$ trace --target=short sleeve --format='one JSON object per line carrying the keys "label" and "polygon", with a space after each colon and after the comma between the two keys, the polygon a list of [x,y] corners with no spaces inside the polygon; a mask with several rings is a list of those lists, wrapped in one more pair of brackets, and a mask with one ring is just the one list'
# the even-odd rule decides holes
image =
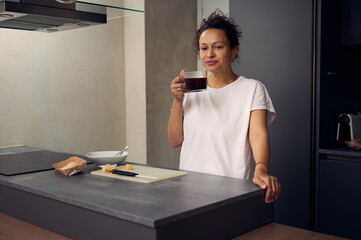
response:
{"label": "short sleeve", "polygon": [[264,109],[267,110],[267,125],[268,125],[275,119],[276,115],[276,113],[271,99],[266,88],[262,83],[258,82],[257,83],[255,89],[253,100],[251,108],[251,111],[256,110]]}

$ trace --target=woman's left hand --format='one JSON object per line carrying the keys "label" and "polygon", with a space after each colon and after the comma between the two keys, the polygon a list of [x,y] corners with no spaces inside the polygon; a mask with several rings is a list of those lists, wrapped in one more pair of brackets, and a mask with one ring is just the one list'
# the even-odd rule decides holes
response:
{"label": "woman's left hand", "polygon": [[278,198],[279,195],[281,190],[281,186],[279,181],[276,177],[272,176],[267,173],[259,172],[255,172],[254,178],[253,179],[253,183],[254,183],[262,188],[266,190],[265,201],[267,203],[271,203]]}

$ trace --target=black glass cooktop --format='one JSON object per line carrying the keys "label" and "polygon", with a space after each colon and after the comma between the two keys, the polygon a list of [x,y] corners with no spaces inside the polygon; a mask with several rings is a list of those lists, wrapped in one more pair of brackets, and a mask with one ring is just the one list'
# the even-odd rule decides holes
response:
{"label": "black glass cooktop", "polygon": [[[43,149],[26,146],[18,146],[12,147],[0,148],[0,174],[7,175],[12,175],[33,172],[53,169],[52,165],[57,162],[59,162],[76,155],[72,154],[59,152],[49,151]],[[86,160],[83,156],[77,156]]]}

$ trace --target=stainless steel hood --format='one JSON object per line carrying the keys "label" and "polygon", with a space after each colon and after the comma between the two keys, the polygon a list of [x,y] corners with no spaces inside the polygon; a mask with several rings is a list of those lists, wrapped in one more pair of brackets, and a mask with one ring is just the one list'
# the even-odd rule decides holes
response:
{"label": "stainless steel hood", "polygon": [[70,4],[66,4],[58,2],[55,0],[0,0],[0,28],[47,32],[49,33],[97,25],[106,23],[107,21],[106,7],[75,2]]}

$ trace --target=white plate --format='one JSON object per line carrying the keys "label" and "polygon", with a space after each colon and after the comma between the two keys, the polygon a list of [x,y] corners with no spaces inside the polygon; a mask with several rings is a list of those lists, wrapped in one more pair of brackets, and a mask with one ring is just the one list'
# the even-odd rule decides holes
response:
{"label": "white plate", "polygon": [[120,151],[97,151],[95,152],[88,152],[86,155],[86,157],[90,159],[91,161],[97,165],[114,164],[120,165],[126,158],[128,156],[128,152],[127,151],[123,152],[121,156],[113,157]]}

